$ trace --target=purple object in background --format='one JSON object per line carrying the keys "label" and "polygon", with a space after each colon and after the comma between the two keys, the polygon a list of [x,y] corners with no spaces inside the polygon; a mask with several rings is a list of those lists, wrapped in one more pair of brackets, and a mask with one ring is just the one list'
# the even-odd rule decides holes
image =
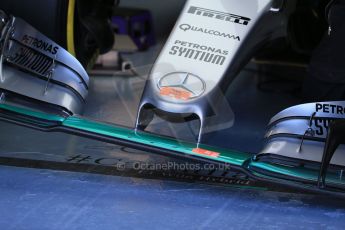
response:
{"label": "purple object in background", "polygon": [[134,42],[137,46],[140,51],[145,50],[151,46],[155,45],[156,41],[154,32],[152,16],[149,10],[132,8],[116,8],[113,12],[112,20],[112,25],[114,29],[115,34],[128,35]]}

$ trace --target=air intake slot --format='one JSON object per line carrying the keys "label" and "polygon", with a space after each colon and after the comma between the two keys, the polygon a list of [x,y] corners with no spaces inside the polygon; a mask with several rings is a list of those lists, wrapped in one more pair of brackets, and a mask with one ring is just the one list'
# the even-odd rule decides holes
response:
{"label": "air intake slot", "polygon": [[46,77],[48,76],[53,64],[53,60],[50,58],[30,48],[23,46],[12,40],[11,42],[9,54],[7,59],[5,60],[12,64],[25,70],[32,72],[41,76]]}

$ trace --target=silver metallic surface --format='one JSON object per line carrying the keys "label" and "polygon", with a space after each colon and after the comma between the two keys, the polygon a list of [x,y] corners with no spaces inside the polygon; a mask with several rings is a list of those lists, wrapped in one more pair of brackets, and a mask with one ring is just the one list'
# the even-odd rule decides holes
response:
{"label": "silver metallic surface", "polygon": [[[86,86],[89,82],[89,78],[85,70],[81,64],[70,53],[48,38],[42,34],[23,20],[19,18],[15,18],[15,30],[12,39],[33,49],[51,58],[75,71],[77,75],[83,82]],[[28,35],[34,37],[34,38],[50,44],[59,48],[55,55],[55,53],[48,52],[34,45],[29,41],[24,44],[24,35]]]}
{"label": "silver metallic surface", "polygon": [[22,72],[16,69],[5,66],[4,71],[5,81],[1,83],[1,87],[9,91],[13,92],[17,92],[24,96],[30,97],[32,99],[41,100],[45,99],[43,101],[51,104],[60,106],[72,112],[75,111],[79,111],[82,109],[81,106],[84,102],[76,95],[67,88],[56,84],[49,84],[46,92],[45,93],[46,81],[36,78],[32,77],[30,74]]}
{"label": "silver metallic surface", "polygon": [[316,112],[315,117],[321,118],[338,119],[344,119],[345,117],[345,102],[343,101],[333,101],[329,102],[323,102],[311,103],[303,104],[291,107],[284,110],[273,117],[270,122],[270,125],[282,119],[295,118],[301,117],[302,118],[309,119],[310,116],[315,112]]}
{"label": "silver metallic surface", "polygon": [[[321,162],[322,156],[323,154],[324,142],[320,142],[305,140],[303,146],[302,150],[300,152],[300,140],[296,138],[281,137],[279,138],[275,138],[269,141],[264,148],[259,154],[270,154],[282,156],[294,159],[304,160],[316,162]],[[341,166],[345,166],[345,145],[340,145],[331,161],[331,164]]]}
{"label": "silver metallic surface", "polygon": [[[279,155],[291,158],[307,160],[317,162],[321,162],[330,122],[335,119],[345,119],[345,101],[332,101],[330,102],[321,102],[311,103],[294,106],[284,110],[273,117],[270,122],[268,131],[265,136],[268,142],[260,154],[268,154]],[[344,146],[340,146],[337,150],[330,164],[345,166],[345,150]]]}
{"label": "silver metallic surface", "polygon": [[83,107],[88,93],[89,78],[86,72],[79,62],[74,57],[61,47],[39,32],[20,18],[11,17],[3,32],[4,41],[2,42],[3,46],[1,51],[0,74],[0,88],[26,97],[61,107],[71,113],[81,113]]}
{"label": "silver metallic surface", "polygon": [[[286,35],[287,16],[294,5],[294,1],[289,1],[289,7],[284,7],[284,11],[277,13],[272,13],[271,8],[276,1],[270,0],[247,0],[243,1],[231,0],[224,1],[220,0],[213,1],[205,0],[188,0],[169,38],[157,59],[150,73],[140,104],[136,127],[144,130],[149,124],[152,117],[146,109],[150,106],[171,114],[196,114],[200,120],[200,130],[198,138],[199,143],[208,127],[229,128],[234,122],[233,112],[227,102],[223,100],[225,92],[234,78],[242,68],[250,59],[259,46],[272,40]],[[181,79],[176,73],[187,73],[193,76],[198,76],[206,85],[204,92],[199,97],[193,97],[180,90],[171,89],[171,94],[161,91],[159,84],[167,76],[176,76],[176,82]],[[183,94],[182,99],[175,99]],[[195,87],[199,87],[197,82]]]}
{"label": "silver metallic surface", "polygon": [[273,126],[271,126],[267,133],[266,132],[265,138],[270,138],[271,136],[287,134],[291,134],[301,136],[303,136],[305,132],[308,128],[311,128],[316,131],[314,136],[316,137],[325,139],[327,135],[327,132],[324,132],[327,127],[321,126],[323,122],[317,122],[317,119],[312,121],[312,126],[309,127],[309,123],[307,119],[303,119],[297,118],[299,119],[295,119],[285,120],[278,123]]}

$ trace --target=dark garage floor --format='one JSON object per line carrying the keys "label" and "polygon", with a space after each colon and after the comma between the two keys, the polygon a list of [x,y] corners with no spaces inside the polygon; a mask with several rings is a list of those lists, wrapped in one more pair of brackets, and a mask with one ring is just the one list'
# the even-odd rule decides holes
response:
{"label": "dark garage floor", "polygon": [[319,229],[344,229],[345,201],[342,201],[320,197],[250,190],[245,190],[196,184],[149,180],[100,175],[8,167],[2,166],[0,170],[0,189],[1,193],[0,204],[0,229],[33,229],[37,230],[44,229],[177,229]]}

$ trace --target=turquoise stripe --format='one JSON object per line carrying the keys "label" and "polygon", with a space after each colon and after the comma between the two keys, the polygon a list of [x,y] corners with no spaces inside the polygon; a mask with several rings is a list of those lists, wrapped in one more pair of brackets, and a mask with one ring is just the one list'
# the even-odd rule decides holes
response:
{"label": "turquoise stripe", "polygon": [[198,147],[195,143],[191,143],[180,141],[170,138],[160,136],[152,134],[141,132],[135,132],[131,129],[89,120],[83,118],[75,117],[69,117],[63,122],[63,126],[98,134],[109,137],[124,140],[169,150],[186,154],[205,158],[215,160],[220,162],[232,164],[237,166],[241,166],[244,162],[246,160],[252,156],[250,154],[227,150],[204,145],[200,145],[199,148],[205,149],[209,151],[216,152],[220,153],[219,157],[214,157],[205,155],[201,155],[193,152],[193,149]]}
{"label": "turquoise stripe", "polygon": [[[263,162],[259,162],[251,161],[249,165],[249,169],[253,169],[253,167],[264,170],[268,172],[280,174],[282,175],[300,179],[307,180],[314,183],[318,181],[318,174],[319,174],[318,170],[307,169],[302,167],[291,167],[280,165],[271,164]],[[327,173],[327,183],[339,184],[340,185],[345,185],[345,178],[341,180],[339,175],[329,173],[328,175]]]}

